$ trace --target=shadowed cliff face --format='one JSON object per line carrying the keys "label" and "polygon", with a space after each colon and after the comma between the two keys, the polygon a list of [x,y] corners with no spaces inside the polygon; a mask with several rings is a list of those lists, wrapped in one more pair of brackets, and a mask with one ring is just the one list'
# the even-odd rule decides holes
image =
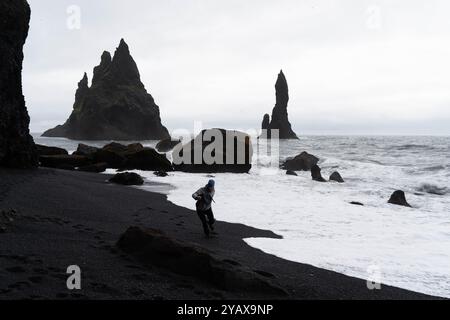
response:
{"label": "shadowed cliff face", "polygon": [[106,50],[102,55],[100,64],[94,68],[92,86],[88,87],[88,79],[86,73],[79,83],[75,98],[74,109],[71,115],[64,125],[59,126],[44,133],[44,136],[55,137],[64,137],[82,140],[132,140],[165,139],[170,137],[168,131],[161,123],[159,107],[155,103],[153,98],[146,90],[140,79],[140,75],[136,64],[130,53],[128,46],[122,39],[113,57]]}
{"label": "shadowed cliff face", "polygon": [[[290,123],[288,119],[287,107],[289,99],[288,89],[288,85],[283,71],[280,71],[275,87],[276,89],[276,104],[273,110],[272,114],[272,118],[271,122],[268,114],[265,115],[263,121],[262,125],[262,129],[279,129],[279,139],[298,139],[297,135],[293,131]],[[270,137],[270,131],[269,134]]]}
{"label": "shadowed cliff face", "polygon": [[35,146],[32,138],[29,133],[29,117],[25,105],[22,89],[22,77],[23,47],[28,33],[30,14],[30,8],[25,0],[1,0],[0,3],[0,166],[23,168],[33,167],[37,166],[37,156]]}

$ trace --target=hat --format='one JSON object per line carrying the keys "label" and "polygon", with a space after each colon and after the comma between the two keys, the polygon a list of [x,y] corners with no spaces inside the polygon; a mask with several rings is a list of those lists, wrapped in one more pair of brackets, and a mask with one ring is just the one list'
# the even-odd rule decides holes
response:
{"label": "hat", "polygon": [[209,179],[207,186],[211,188],[214,188],[215,186],[215,181],[211,179],[210,181]]}

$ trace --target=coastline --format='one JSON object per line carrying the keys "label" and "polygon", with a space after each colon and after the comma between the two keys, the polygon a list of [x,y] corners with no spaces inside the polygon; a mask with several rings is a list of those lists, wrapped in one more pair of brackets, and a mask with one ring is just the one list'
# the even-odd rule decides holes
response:
{"label": "coastline", "polygon": [[[4,269],[0,276],[0,299],[241,299],[271,299],[275,297],[245,292],[231,292],[222,290],[194,279],[176,274],[161,268],[144,266],[130,256],[120,251],[115,245],[121,235],[131,226],[158,229],[170,238],[206,249],[219,259],[233,261],[248,268],[270,275],[271,281],[289,293],[288,299],[436,299],[431,296],[383,285],[381,290],[368,290],[366,281],[308,265],[284,260],[251,247],[243,239],[256,237],[279,238],[275,233],[238,224],[228,223],[219,221],[217,225],[219,236],[209,239],[204,239],[198,219],[193,211],[170,203],[165,195],[148,191],[106,183],[107,175],[44,169],[25,171],[0,169],[0,209],[15,209],[18,215],[5,234],[0,234],[0,262]],[[74,264],[79,265],[82,271],[82,291],[69,292],[66,287],[66,267]]]}

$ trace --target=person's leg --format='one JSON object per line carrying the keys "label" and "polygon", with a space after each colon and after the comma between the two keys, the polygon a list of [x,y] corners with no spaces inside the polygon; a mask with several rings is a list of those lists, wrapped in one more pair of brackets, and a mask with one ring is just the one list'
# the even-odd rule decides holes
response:
{"label": "person's leg", "polygon": [[209,230],[208,225],[206,219],[205,212],[203,211],[197,210],[197,213],[202,223],[203,228],[205,235],[209,235]]}
{"label": "person's leg", "polygon": [[213,224],[214,226],[215,220],[214,215],[212,209],[210,209],[212,208],[208,209],[205,213],[208,218],[208,223],[212,231],[214,229]]}

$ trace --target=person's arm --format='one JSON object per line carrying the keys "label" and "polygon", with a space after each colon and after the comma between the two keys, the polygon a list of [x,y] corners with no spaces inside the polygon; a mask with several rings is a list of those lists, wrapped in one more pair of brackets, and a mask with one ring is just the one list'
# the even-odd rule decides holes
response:
{"label": "person's arm", "polygon": [[201,188],[198,190],[192,195],[193,199],[198,200],[200,200],[203,194],[203,189]]}

